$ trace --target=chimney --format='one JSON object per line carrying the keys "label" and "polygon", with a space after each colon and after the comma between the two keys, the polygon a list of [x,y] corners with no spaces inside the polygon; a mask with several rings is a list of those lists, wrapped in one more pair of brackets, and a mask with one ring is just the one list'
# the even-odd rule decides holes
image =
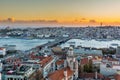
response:
{"label": "chimney", "polygon": [[97,70],[95,73],[95,79],[99,78],[98,77],[97,74]]}
{"label": "chimney", "polygon": [[64,72],[65,80],[69,80],[67,78],[67,70],[65,68]]}

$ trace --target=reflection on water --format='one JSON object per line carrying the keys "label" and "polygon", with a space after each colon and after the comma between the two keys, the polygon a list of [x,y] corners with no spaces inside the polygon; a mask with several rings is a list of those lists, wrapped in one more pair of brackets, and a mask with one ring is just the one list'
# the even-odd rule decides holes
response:
{"label": "reflection on water", "polygon": [[[66,42],[66,43],[61,45],[62,49],[64,47],[69,47],[71,45],[75,45],[77,48],[77,46],[88,47],[101,48],[105,48],[112,47],[116,48],[119,44],[120,46],[120,40],[107,40],[109,41],[105,40],[93,40],[95,39],[91,40],[86,40],[76,39],[72,39]],[[112,45],[115,44],[117,45]]]}
{"label": "reflection on water", "polygon": [[10,45],[16,45],[16,49],[21,50],[27,50],[37,46],[40,45],[47,43],[49,41],[55,41],[52,39],[32,39],[30,40],[26,39],[22,39],[10,38],[6,39],[4,38],[0,38],[0,46],[7,45],[5,44]]}

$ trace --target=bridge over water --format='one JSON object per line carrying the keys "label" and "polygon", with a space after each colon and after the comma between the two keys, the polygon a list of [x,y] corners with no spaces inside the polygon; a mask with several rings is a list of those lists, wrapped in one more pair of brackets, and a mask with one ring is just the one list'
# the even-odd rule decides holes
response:
{"label": "bridge over water", "polygon": [[51,42],[49,42],[45,44],[37,46],[36,47],[31,49],[32,50],[39,50],[45,47],[51,48],[61,44],[66,42],[71,39],[70,37],[66,38],[60,37]]}

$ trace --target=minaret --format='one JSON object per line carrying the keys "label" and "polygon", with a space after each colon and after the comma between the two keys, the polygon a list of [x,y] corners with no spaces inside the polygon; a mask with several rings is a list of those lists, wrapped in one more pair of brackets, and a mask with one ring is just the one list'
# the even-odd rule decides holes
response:
{"label": "minaret", "polygon": [[73,53],[73,48],[71,46],[68,51],[67,61],[68,65],[73,72],[74,70],[74,72],[75,77],[73,78],[77,79],[78,77],[78,62],[75,57]]}
{"label": "minaret", "polygon": [[65,80],[68,80],[67,75],[67,70],[65,68],[64,72]]}
{"label": "minaret", "polygon": [[70,47],[67,54],[68,54],[67,59],[68,65],[72,71],[73,69],[73,49],[74,48]]}
{"label": "minaret", "polygon": [[78,61],[76,59],[75,64],[75,77],[77,80],[78,76]]}
{"label": "minaret", "polygon": [[0,59],[0,72],[2,72],[2,69],[3,65]]}
{"label": "minaret", "polygon": [[95,79],[99,78],[97,76],[97,70],[95,73]]}
{"label": "minaret", "polygon": [[67,60],[64,60],[64,67],[67,67]]}
{"label": "minaret", "polygon": [[68,56],[73,56],[73,48],[71,46],[68,51]]}

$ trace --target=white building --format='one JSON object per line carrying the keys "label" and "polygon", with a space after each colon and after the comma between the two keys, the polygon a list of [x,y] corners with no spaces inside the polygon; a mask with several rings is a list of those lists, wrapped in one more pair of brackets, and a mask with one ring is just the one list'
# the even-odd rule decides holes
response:
{"label": "white building", "polygon": [[40,70],[40,67],[39,60],[29,60],[25,61],[21,64],[26,65],[33,67],[33,69]]}
{"label": "white building", "polygon": [[43,35],[38,34],[37,37],[39,38],[43,38],[45,36]]}
{"label": "white building", "polygon": [[2,72],[3,68],[3,64],[0,59],[0,72]]}
{"label": "white building", "polygon": [[50,37],[50,34],[46,34],[46,35],[43,36],[47,38]]}
{"label": "white building", "polygon": [[100,67],[101,62],[102,64],[101,60],[102,62],[102,57],[98,56],[96,56],[92,58],[92,62],[93,66],[94,67],[99,69]]}
{"label": "white building", "polygon": [[116,50],[116,54],[120,54],[120,46],[118,46]]}
{"label": "white building", "polygon": [[0,80],[2,80],[2,73],[0,73]]}
{"label": "white building", "polygon": [[69,37],[69,35],[64,34],[63,37]]}
{"label": "white building", "polygon": [[32,69],[34,68],[30,67],[32,66],[22,65],[15,71],[11,70],[6,72],[6,73],[3,74],[4,78],[1,80],[29,80],[29,78],[31,75],[32,74],[36,71]]}
{"label": "white building", "polygon": [[74,71],[74,76],[76,77],[72,77],[76,79],[78,78],[78,62],[75,57],[74,55],[73,48],[71,46],[68,51],[67,62],[68,67],[69,66],[72,71]]}
{"label": "white building", "polygon": [[105,61],[104,59],[100,65],[100,73],[104,75],[104,76],[108,76],[113,75],[120,72],[120,67],[119,60],[111,59],[106,59]]}
{"label": "white building", "polygon": [[46,58],[41,61],[40,62],[41,67],[44,79],[45,78],[46,78],[49,73],[55,71],[55,58],[54,58],[51,56],[46,56]]}
{"label": "white building", "polygon": [[16,45],[4,45],[2,46],[6,48],[6,51],[11,50],[16,50]]}
{"label": "white building", "polygon": [[[73,53],[73,48],[70,48],[68,51],[68,52],[67,56],[65,61],[64,59],[64,67],[62,69],[58,67],[59,68],[55,71],[49,74],[48,73],[48,78],[45,80],[76,80],[78,77],[78,60],[77,62],[76,58]],[[62,63],[63,63],[63,62],[62,61]]]}
{"label": "white building", "polygon": [[104,75],[104,76],[115,75],[113,74],[117,73],[117,69],[115,69],[111,67],[107,66],[110,64],[106,64],[102,63],[100,66],[100,73]]}
{"label": "white building", "polygon": [[4,55],[2,56],[6,55],[6,48],[0,48],[0,55]]}

